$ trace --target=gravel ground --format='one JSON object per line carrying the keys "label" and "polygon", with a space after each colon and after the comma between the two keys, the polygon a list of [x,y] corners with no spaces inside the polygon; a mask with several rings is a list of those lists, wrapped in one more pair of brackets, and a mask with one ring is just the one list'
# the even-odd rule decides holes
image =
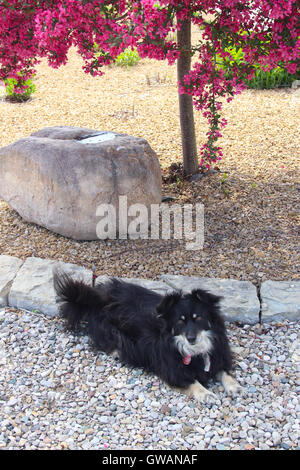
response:
{"label": "gravel ground", "polygon": [[299,364],[299,325],[286,321],[282,323],[251,326],[228,324],[228,334],[234,350],[236,369],[235,375],[244,390],[243,395],[229,399],[218,384],[213,384],[212,389],[219,397],[214,404],[200,404],[169,388],[157,378],[137,369],[129,369],[107,355],[94,351],[85,335],[75,336],[65,331],[61,320],[47,318],[39,314],[7,308],[0,310],[0,404],[0,448],[5,449],[168,449],[182,450],[193,449],[296,449],[299,445],[299,417],[300,405],[297,393],[299,386],[296,369]]}

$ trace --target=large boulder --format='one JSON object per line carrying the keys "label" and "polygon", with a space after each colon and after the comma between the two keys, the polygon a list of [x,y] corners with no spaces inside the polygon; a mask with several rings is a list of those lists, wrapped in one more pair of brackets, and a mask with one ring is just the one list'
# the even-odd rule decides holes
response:
{"label": "large boulder", "polygon": [[161,200],[161,172],[158,158],[146,140],[128,135],[82,128],[66,127],[47,127],[0,150],[0,196],[28,222],[33,222],[59,234],[78,240],[92,240],[97,238],[96,227],[100,217],[95,214],[100,204],[112,204],[118,215],[119,196],[127,196],[127,207],[137,203],[145,205],[149,211],[150,204],[159,204]]}

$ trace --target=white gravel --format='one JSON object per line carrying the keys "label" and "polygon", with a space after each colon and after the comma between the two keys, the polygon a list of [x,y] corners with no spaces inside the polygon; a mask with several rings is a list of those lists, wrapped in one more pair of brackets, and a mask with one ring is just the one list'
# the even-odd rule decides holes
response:
{"label": "white gravel", "polygon": [[213,384],[212,389],[218,396],[216,403],[207,405],[201,404],[169,388],[157,378],[137,369],[127,368],[111,357],[93,350],[86,335],[75,336],[64,330],[63,323],[57,319],[49,319],[39,314],[7,308],[0,311],[0,449],[173,449],[177,450],[224,449],[296,449],[299,445],[299,376],[296,371],[299,366],[299,325],[294,322],[272,323],[264,326],[228,325],[228,333],[235,353],[236,377],[244,389],[244,394],[234,398],[227,397],[219,384]]}

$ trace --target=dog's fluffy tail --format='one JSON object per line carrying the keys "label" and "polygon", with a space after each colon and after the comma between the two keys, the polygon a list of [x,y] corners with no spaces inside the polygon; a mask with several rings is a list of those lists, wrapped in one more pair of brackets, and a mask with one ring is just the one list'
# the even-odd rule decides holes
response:
{"label": "dog's fluffy tail", "polygon": [[60,304],[60,314],[66,321],[66,325],[68,329],[77,330],[81,320],[88,319],[89,314],[102,308],[103,304],[100,294],[97,290],[90,286],[86,285],[83,281],[73,280],[70,276],[65,273],[55,271],[53,279],[55,291],[57,295],[57,300]]}

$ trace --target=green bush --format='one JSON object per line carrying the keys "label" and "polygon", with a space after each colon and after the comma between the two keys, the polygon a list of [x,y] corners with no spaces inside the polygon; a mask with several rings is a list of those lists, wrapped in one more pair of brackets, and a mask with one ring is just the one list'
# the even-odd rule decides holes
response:
{"label": "green bush", "polygon": [[109,53],[104,51],[100,49],[98,45],[95,42],[94,46],[94,50],[96,51],[95,57],[100,57],[106,59],[111,62],[109,66],[115,65],[114,64],[118,66],[123,67],[129,68],[135,65],[139,62],[140,58],[136,48],[132,49],[131,48],[127,48],[120,54],[114,59],[113,60]]}
{"label": "green bush", "polygon": [[[255,65],[256,70],[252,79],[244,81],[249,89],[271,89],[281,87],[290,87],[294,81],[300,78],[300,72],[293,75],[287,72],[287,70],[279,66],[275,69],[268,71],[263,70],[259,64]],[[224,50],[230,53],[231,57],[224,59],[218,55],[216,60],[217,66],[221,68],[225,71],[225,75],[227,79],[231,79],[233,77],[231,70],[233,66],[237,66],[241,64],[246,64],[244,57],[244,53],[241,48],[237,49],[234,47],[229,47]]]}
{"label": "green bush", "polygon": [[115,64],[118,66],[129,68],[135,65],[139,62],[140,58],[136,49],[126,48],[123,53],[119,54],[116,59]]}
{"label": "green bush", "polygon": [[[5,87],[5,99],[16,102],[22,102],[27,101],[36,90],[36,88],[32,80],[33,79],[22,80],[22,75],[20,74],[20,78],[18,79],[11,78],[3,80]],[[21,93],[16,93],[16,88],[21,86],[26,86],[27,88]]]}
{"label": "green bush", "polygon": [[254,89],[271,89],[281,87],[290,87],[294,81],[300,78],[300,73],[293,75],[289,73],[285,69],[281,67],[277,67],[277,68],[269,71],[265,71],[258,69],[255,73],[254,77],[249,81],[246,82],[248,87]]}

